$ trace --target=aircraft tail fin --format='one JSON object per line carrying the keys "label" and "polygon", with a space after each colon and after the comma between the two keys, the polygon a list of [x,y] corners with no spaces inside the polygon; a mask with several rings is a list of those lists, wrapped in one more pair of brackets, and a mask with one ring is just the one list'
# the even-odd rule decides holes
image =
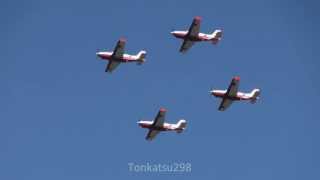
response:
{"label": "aircraft tail fin", "polygon": [[147,54],[145,50],[141,50],[137,55],[138,59],[138,64],[140,65],[146,61],[145,59],[146,55]]}
{"label": "aircraft tail fin", "polygon": [[222,36],[222,30],[220,29],[216,29],[211,35],[212,38],[211,39],[212,43],[215,44],[216,44],[221,40]]}
{"label": "aircraft tail fin", "polygon": [[177,128],[176,132],[179,133],[183,132],[183,129],[184,131],[187,125],[187,121],[183,119],[181,120],[179,120],[177,124],[176,123]]}
{"label": "aircraft tail fin", "polygon": [[259,98],[260,93],[260,89],[253,89],[251,93],[250,92],[251,101],[250,102],[254,104],[255,102],[256,104],[256,102]]}

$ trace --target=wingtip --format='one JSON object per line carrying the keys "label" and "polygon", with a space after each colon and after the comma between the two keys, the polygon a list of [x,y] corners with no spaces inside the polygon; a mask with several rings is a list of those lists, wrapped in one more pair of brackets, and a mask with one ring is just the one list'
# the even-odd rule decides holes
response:
{"label": "wingtip", "polygon": [[161,109],[160,107],[160,112],[166,112],[167,110],[166,109],[162,107]]}
{"label": "wingtip", "polygon": [[121,42],[126,42],[127,41],[125,37],[122,37],[118,40]]}
{"label": "wingtip", "polygon": [[200,16],[196,16],[195,15],[194,20],[201,21],[202,19],[202,17]]}
{"label": "wingtip", "polygon": [[232,79],[239,81],[240,80],[240,76],[236,76]]}
{"label": "wingtip", "polygon": [[178,51],[182,54],[186,54],[187,50],[183,49],[181,49]]}

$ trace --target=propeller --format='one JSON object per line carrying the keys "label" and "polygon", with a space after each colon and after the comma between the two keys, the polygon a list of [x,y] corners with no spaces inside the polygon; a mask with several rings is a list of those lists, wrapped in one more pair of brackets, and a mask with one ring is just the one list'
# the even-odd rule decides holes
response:
{"label": "propeller", "polygon": [[172,27],[170,33],[176,30],[173,28]]}
{"label": "propeller", "polygon": [[214,89],[212,86],[211,89],[209,91],[209,96],[211,97],[212,96],[212,92]]}
{"label": "propeller", "polygon": [[99,58],[97,55],[98,52],[100,52],[100,49],[96,49],[96,58]]}
{"label": "propeller", "polygon": [[103,50],[97,49],[96,52],[96,59],[101,60],[101,59],[98,55],[97,53],[101,52]]}

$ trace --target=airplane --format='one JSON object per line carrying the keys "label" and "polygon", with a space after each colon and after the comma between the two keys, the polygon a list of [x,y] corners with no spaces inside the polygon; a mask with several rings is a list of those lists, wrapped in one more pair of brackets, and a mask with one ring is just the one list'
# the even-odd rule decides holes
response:
{"label": "airplane", "polygon": [[212,34],[208,34],[200,33],[200,24],[202,19],[200,16],[196,16],[193,20],[191,26],[190,26],[188,31],[172,31],[171,34],[175,36],[177,38],[183,39],[183,43],[181,46],[179,51],[183,53],[185,53],[188,49],[192,47],[192,46],[195,42],[206,41],[210,41],[214,44],[216,44],[221,40],[222,36],[222,30],[220,29],[216,29]]}
{"label": "airplane", "polygon": [[209,91],[211,95],[216,96],[214,97],[222,98],[222,101],[218,109],[219,111],[223,111],[225,110],[231,105],[233,101],[247,100],[249,101],[253,104],[259,99],[260,91],[260,89],[254,89],[249,93],[238,92],[239,81],[240,83],[240,77],[238,76],[235,77],[233,77],[231,82],[227,90],[213,90]]}
{"label": "airplane", "polygon": [[149,129],[149,131],[145,139],[150,141],[154,139],[159,132],[164,131],[177,131],[175,132],[180,133],[184,130],[185,130],[187,124],[186,120],[180,120],[175,124],[164,123],[165,119],[166,109],[162,108],[161,107],[154,121],[147,121],[141,120],[136,123],[138,123],[140,127]]}
{"label": "airplane", "polygon": [[122,38],[118,40],[116,47],[115,47],[113,52],[103,52],[101,51],[96,53],[96,55],[102,59],[106,60],[110,61],[109,62],[105,70],[105,72],[109,72],[110,74],[113,70],[117,69],[116,68],[120,63],[137,62],[138,65],[140,65],[145,62],[146,52],[147,51],[141,50],[138,54],[134,55],[124,54],[124,50],[126,42],[126,40]]}

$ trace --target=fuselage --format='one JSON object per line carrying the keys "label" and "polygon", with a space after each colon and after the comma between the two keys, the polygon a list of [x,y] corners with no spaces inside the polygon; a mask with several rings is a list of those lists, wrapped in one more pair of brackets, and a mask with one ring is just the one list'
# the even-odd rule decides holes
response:
{"label": "fuselage", "polygon": [[237,95],[233,97],[234,96],[228,96],[227,94],[227,90],[212,90],[211,93],[213,95],[216,97],[223,98],[227,98],[233,100],[251,100],[253,98],[250,94],[250,93],[237,92]]}
{"label": "fuselage", "polygon": [[138,61],[139,57],[138,57],[135,55],[124,54],[119,58],[117,58],[113,56],[113,52],[99,52],[95,54],[97,54],[101,59],[108,60],[123,62],[133,62]]}
{"label": "fuselage", "polygon": [[177,38],[183,39],[187,39],[193,41],[211,41],[212,39],[212,35],[203,33],[199,33],[195,36],[190,36],[188,33],[188,31],[172,31],[171,34],[172,34]]}
{"label": "fuselage", "polygon": [[138,123],[140,127],[154,130],[163,131],[171,131],[184,130],[180,128],[178,128],[176,124],[164,123],[162,127],[153,127],[152,124],[153,126],[153,121],[138,121],[140,122],[136,122]]}

